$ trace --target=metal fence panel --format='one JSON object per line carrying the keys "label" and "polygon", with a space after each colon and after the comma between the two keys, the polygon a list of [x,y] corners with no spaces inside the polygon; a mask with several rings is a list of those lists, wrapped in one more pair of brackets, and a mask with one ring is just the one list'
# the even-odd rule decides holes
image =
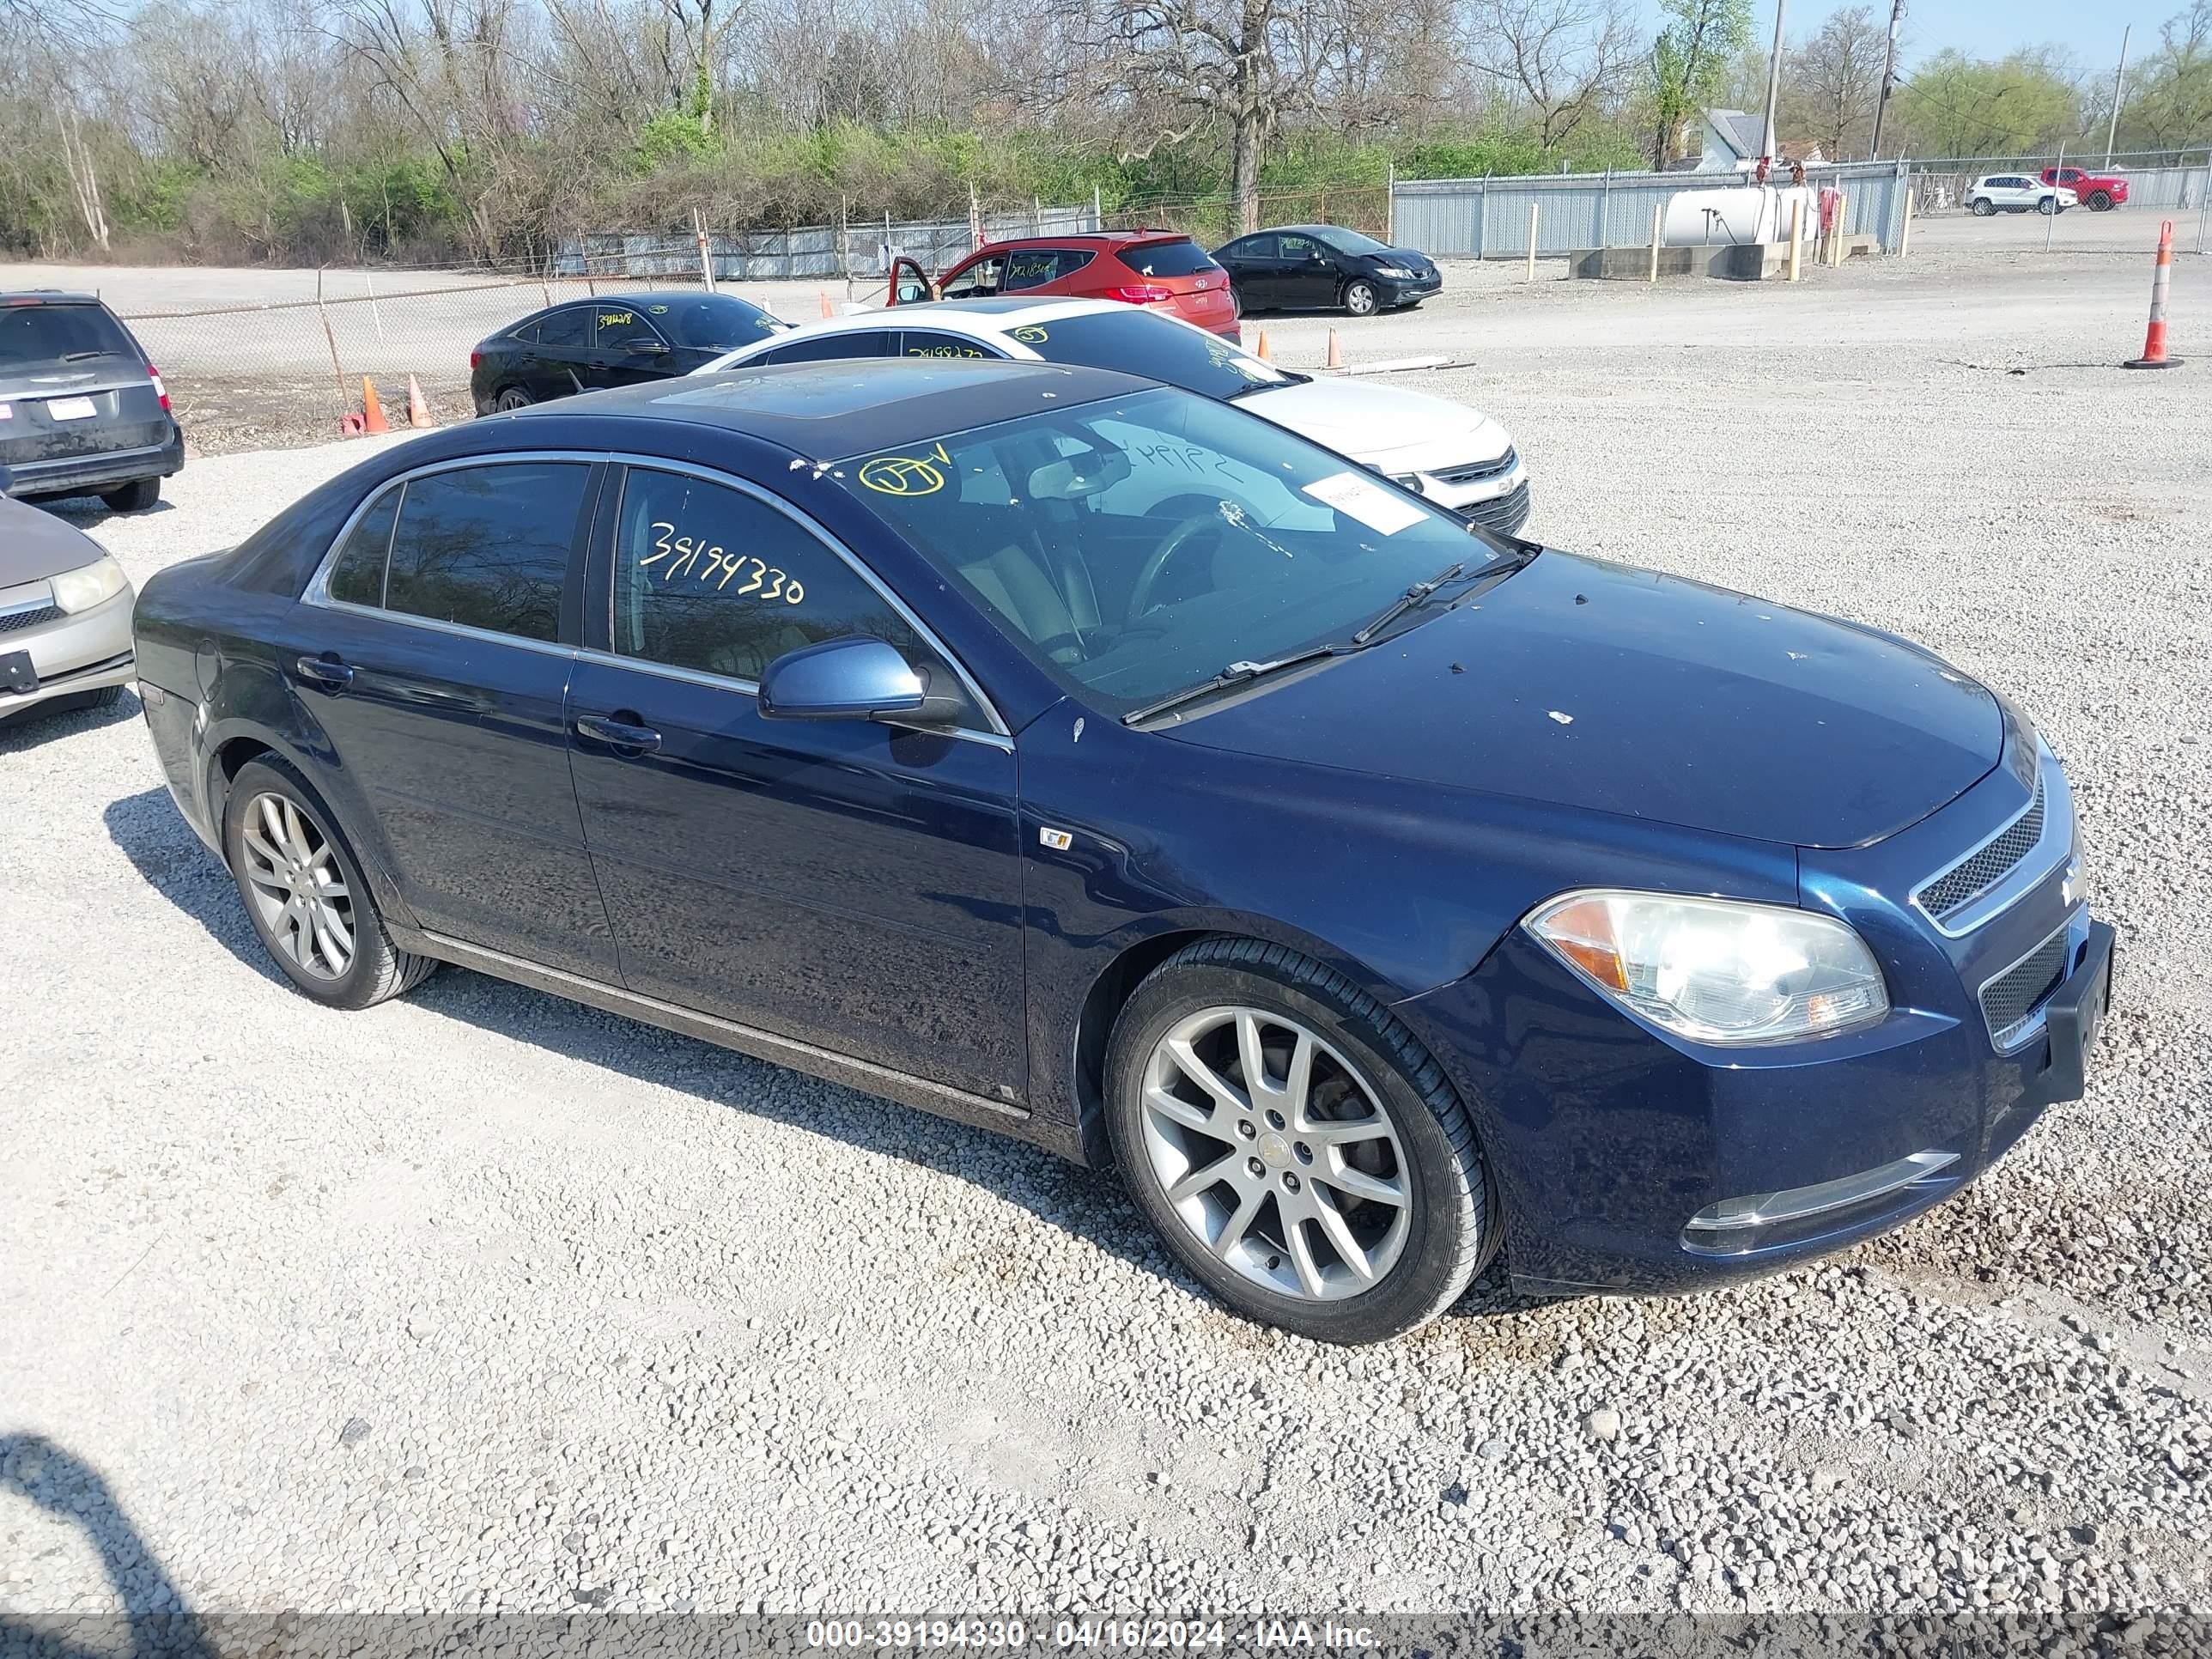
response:
{"label": "metal fence panel", "polygon": [[[709,253],[717,279],[740,281],[812,279],[884,274],[885,244],[894,254],[915,258],[934,274],[972,251],[974,230],[969,218],[926,222],[854,222],[843,227],[816,226],[776,230],[709,234]],[[557,247],[550,273],[556,276],[623,279],[659,276],[697,278],[699,259],[696,237],[681,234],[608,232],[564,238]],[[981,216],[984,239],[1080,234],[1100,228],[1091,206],[1035,206],[1026,210],[996,210]]]}
{"label": "metal fence panel", "polygon": [[[1396,240],[1435,256],[1475,258],[1524,258],[1528,251],[1529,210],[1535,205],[1537,254],[1558,258],[1595,248],[1647,246],[1651,239],[1654,211],[1679,191],[1740,183],[1736,176],[1674,172],[1510,176],[1470,179],[1400,181],[1393,203]],[[1900,163],[1885,162],[1819,169],[1813,182],[1836,185],[1846,192],[1846,228],[1874,234],[1884,249],[1895,246],[1902,228],[1907,174]]]}

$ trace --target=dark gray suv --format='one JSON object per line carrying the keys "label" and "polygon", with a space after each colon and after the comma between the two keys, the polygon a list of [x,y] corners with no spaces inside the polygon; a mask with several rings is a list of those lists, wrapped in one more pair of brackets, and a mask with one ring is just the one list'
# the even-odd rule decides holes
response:
{"label": "dark gray suv", "polygon": [[97,495],[116,511],[143,510],[157,503],[161,479],[179,471],[184,465],[184,442],[161,376],[127,327],[96,296],[39,289],[0,295],[0,464],[12,477],[11,494],[27,498]]}

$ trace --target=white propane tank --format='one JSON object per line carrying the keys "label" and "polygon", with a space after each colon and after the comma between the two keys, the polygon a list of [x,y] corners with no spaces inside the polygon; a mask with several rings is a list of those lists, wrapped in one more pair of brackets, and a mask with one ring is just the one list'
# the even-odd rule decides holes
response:
{"label": "white propane tank", "polygon": [[1817,193],[1810,187],[1739,186],[1681,191],[1668,199],[1662,221],[1662,242],[1668,246],[1723,246],[1787,241],[1792,201],[1802,199],[1804,231],[1808,241],[1817,228]]}

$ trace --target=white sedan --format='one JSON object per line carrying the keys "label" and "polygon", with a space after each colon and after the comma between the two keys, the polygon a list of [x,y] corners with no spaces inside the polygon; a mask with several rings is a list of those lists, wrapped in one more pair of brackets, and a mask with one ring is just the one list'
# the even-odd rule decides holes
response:
{"label": "white sedan", "polygon": [[880,310],[830,319],[738,349],[692,372],[708,375],[734,368],[818,360],[890,356],[987,357],[1051,362],[1117,369],[1228,401],[1391,477],[1474,525],[1512,535],[1529,516],[1526,470],[1507,431],[1480,410],[1421,392],[1370,381],[1287,372],[1186,322],[1109,301],[999,298],[932,303],[924,314]]}
{"label": "white sedan", "polygon": [[2050,216],[2076,205],[2077,193],[2069,188],[2045,185],[2040,179],[2024,174],[2000,174],[1980,177],[1966,190],[1966,204],[1977,216],[1990,216],[1999,211],[2022,213],[2033,210]]}

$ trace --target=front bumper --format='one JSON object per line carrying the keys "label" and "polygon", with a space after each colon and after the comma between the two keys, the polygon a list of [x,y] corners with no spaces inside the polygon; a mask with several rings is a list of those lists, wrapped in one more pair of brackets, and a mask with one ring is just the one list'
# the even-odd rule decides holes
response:
{"label": "front bumper", "polygon": [[[1508,1218],[1507,1263],[1516,1286],[1532,1292],[1680,1291],[1779,1269],[1894,1229],[1990,1169],[2052,1103],[2081,1097],[2110,992],[2115,935],[2081,902],[2075,856],[2037,874],[2012,906],[1962,938],[1947,938],[1896,897],[2019,805],[2017,769],[2002,768],[1948,808],[1885,843],[1839,854],[1805,852],[1802,903],[1850,921],[1884,963],[1893,1007],[1875,1025],[1814,1041],[1755,1048],[1718,1048],[1676,1039],[1635,1019],[1590,990],[1545,948],[1516,927],[1474,974],[1399,1006],[1431,1042],[1471,1104]],[[2065,949],[2028,1022],[1993,1024],[1983,994],[2008,968],[2055,937]]]}
{"label": "front bumper", "polygon": [[[0,721],[9,720],[58,698],[127,683],[133,676],[131,615],[135,597],[129,588],[90,610],[72,615],[52,608],[42,582],[0,594],[0,658],[27,653],[35,683],[29,690],[17,690],[9,678],[0,678]],[[12,621],[27,625],[6,627]]]}
{"label": "front bumper", "polygon": [[20,498],[56,498],[105,492],[147,477],[173,476],[185,465],[182,429],[172,420],[167,441],[155,446],[82,453],[54,459],[9,463],[10,494]]}
{"label": "front bumper", "polygon": [[1401,280],[1378,277],[1374,280],[1386,306],[1397,307],[1413,303],[1432,296],[1440,292],[1443,285],[1440,273]]}

